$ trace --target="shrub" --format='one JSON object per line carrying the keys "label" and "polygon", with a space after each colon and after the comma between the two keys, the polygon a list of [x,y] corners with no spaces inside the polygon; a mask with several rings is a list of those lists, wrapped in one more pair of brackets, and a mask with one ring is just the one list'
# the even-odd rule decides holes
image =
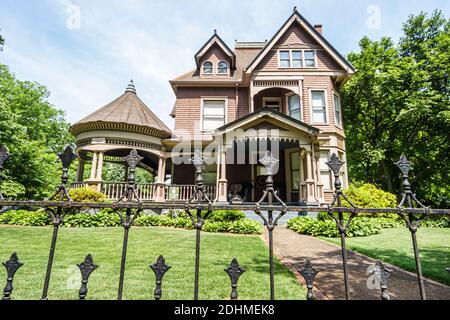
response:
{"label": "shrub", "polygon": [[221,221],[236,221],[246,218],[245,214],[241,211],[235,210],[216,210],[218,211],[213,211],[211,215],[208,218],[208,220],[220,222]]}
{"label": "shrub", "polygon": [[99,212],[94,214],[88,213],[84,213],[70,214],[66,215],[63,222],[63,226],[68,227],[116,227],[121,226],[120,219],[118,215],[112,210],[108,209],[104,209]]}
{"label": "shrub", "polygon": [[78,202],[88,202],[86,203],[101,202],[106,201],[107,197],[102,193],[92,189],[92,188],[87,187],[83,187],[81,188],[73,189],[69,190],[69,195],[73,201]]}
{"label": "shrub", "polygon": [[9,211],[0,215],[0,224],[18,225],[25,226],[43,226],[50,225],[50,220],[47,213],[44,211],[33,211],[20,210],[16,211]]}
{"label": "shrub", "polygon": [[[395,195],[391,193],[382,190],[378,188],[372,184],[366,183],[364,184],[355,184],[351,185],[345,192],[350,201],[356,206],[362,208],[397,208],[397,200]],[[349,206],[344,200],[343,205]]]}
{"label": "shrub", "polygon": [[[339,233],[336,225],[333,220],[320,220],[307,217],[299,217],[288,220],[288,228],[297,232],[297,233],[315,236],[330,237],[328,238],[339,237]],[[353,220],[347,231],[347,237],[358,237],[379,234],[382,229],[380,225],[369,218],[361,218]]]}

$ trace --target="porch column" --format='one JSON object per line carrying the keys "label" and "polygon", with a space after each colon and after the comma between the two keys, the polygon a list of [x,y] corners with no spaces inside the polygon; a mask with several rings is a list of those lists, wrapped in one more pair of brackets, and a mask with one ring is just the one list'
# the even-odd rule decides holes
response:
{"label": "porch column", "polygon": [[320,152],[316,152],[315,155],[315,168],[316,182],[317,188],[316,186],[317,194],[317,200],[319,203],[323,203],[324,201],[323,184],[321,179],[320,168]]}
{"label": "porch column", "polygon": [[164,184],[165,177],[166,163],[166,159],[162,157],[160,157],[158,162],[157,183],[155,183],[155,188],[154,199],[152,199],[156,202],[164,202],[165,200],[165,182]]}
{"label": "porch column", "polygon": [[226,148],[223,146],[221,146],[220,149],[219,163],[218,164],[220,167],[220,177],[218,181],[218,202],[220,203],[224,203],[228,202],[227,194],[228,192],[227,188],[228,184],[228,182],[226,176]]}
{"label": "porch column", "polygon": [[97,160],[97,152],[94,152],[92,160],[92,164],[90,176],[90,180],[95,180],[96,176]]}
{"label": "porch column", "polygon": [[306,187],[307,191],[306,200],[307,203],[316,203],[314,187],[315,189],[315,182],[313,178],[313,173],[312,168],[313,162],[312,164],[313,159],[312,155],[312,151],[311,149],[306,151],[306,178],[307,176],[306,183]]}
{"label": "porch column", "polygon": [[99,152],[98,157],[98,165],[96,175],[96,179],[100,181],[102,180],[103,170],[104,153],[103,152]]}
{"label": "porch column", "polygon": [[305,171],[304,173],[305,168],[304,166],[305,160],[304,162],[305,158],[304,151],[303,153],[301,149],[300,154],[300,174],[299,193],[299,201],[301,202],[306,201],[305,186],[306,188],[305,179]]}
{"label": "porch column", "polygon": [[83,182],[84,172],[85,165],[85,161],[80,158],[79,159],[77,170],[76,177],[76,182],[79,183]]}

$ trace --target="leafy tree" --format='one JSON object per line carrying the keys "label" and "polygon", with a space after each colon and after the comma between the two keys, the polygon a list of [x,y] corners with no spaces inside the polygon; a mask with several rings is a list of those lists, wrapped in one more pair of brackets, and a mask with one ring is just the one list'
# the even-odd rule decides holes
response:
{"label": "leafy tree", "polygon": [[450,206],[450,187],[449,142],[450,134],[450,20],[446,20],[440,11],[436,11],[428,18],[425,13],[410,17],[403,27],[403,36],[396,46],[390,38],[383,38],[379,41],[372,41],[365,37],[360,42],[361,52],[349,54],[348,58],[358,71],[343,90],[343,101],[346,106],[344,113],[348,141],[347,143],[350,175],[354,180],[374,183],[391,192],[399,192],[400,182],[398,171],[393,164],[401,154],[405,154],[415,166],[411,173],[418,196],[429,204],[437,206]]}
{"label": "leafy tree", "polygon": [[18,80],[9,70],[7,66],[0,64],[0,144],[5,144],[13,155],[8,161],[1,180],[1,187],[5,196],[14,197],[40,199],[51,194],[58,183],[61,173],[56,153],[61,151],[65,144],[73,141],[68,131],[69,124],[64,120],[64,113],[51,105],[48,101],[49,92],[45,87],[34,82]]}

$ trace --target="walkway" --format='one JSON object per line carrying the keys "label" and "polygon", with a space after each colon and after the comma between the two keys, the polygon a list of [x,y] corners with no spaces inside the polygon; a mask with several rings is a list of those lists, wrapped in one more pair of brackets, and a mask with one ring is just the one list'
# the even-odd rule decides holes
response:
{"label": "walkway", "polygon": [[[303,264],[308,258],[319,271],[315,281],[315,292],[318,299],[345,299],[343,280],[343,271],[340,247],[322,240],[312,237],[298,234],[280,225],[274,230],[274,244],[275,252],[290,269],[299,264]],[[367,300],[380,299],[380,289],[368,289],[367,282],[368,276],[367,271],[369,267],[375,263],[374,259],[349,251],[348,256],[350,298],[356,300]],[[392,300],[409,300],[420,299],[416,275],[389,264],[388,266],[392,271],[388,284],[389,292]],[[425,287],[428,300],[450,300],[450,287],[444,285],[431,280],[425,280]],[[267,231],[263,238],[267,241],[268,236]]]}

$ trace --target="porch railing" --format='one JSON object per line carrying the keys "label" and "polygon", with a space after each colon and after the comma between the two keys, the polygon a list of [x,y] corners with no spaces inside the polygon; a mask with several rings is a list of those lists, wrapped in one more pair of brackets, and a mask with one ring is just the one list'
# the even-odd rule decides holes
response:
{"label": "porch railing", "polygon": [[[196,193],[196,185],[166,185],[165,197],[166,201],[176,201],[185,202],[191,199]],[[216,197],[216,185],[204,185],[204,191],[208,198],[212,200]]]}

